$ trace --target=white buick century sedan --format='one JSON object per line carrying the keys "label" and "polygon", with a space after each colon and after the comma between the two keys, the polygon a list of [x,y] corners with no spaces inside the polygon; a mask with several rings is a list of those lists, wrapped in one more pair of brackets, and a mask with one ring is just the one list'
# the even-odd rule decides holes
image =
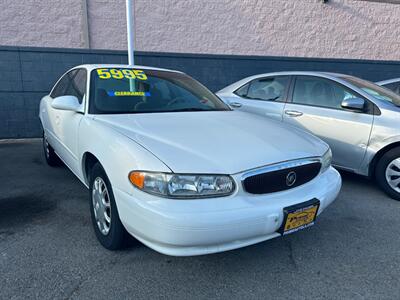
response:
{"label": "white buick century sedan", "polygon": [[331,166],[331,152],[328,146],[317,138],[294,127],[243,112],[234,111],[198,82],[181,72],[137,66],[117,65],[83,65],[71,69],[62,76],[49,94],[42,99],[40,105],[40,119],[44,130],[43,143],[45,156],[49,165],[56,165],[61,161],[89,188],[91,217],[96,235],[101,244],[108,249],[117,249],[124,246],[128,233],[151,248],[164,254],[180,256],[208,254],[238,248],[290,233],[313,225],[317,217],[337,196],[341,186],[340,174]]}

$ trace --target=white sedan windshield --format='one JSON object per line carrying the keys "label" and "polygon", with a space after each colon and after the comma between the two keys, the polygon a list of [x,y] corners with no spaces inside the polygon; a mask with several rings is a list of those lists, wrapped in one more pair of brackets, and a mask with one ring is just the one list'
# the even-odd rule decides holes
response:
{"label": "white sedan windshield", "polygon": [[147,113],[156,112],[201,111],[230,110],[222,101],[211,92],[195,80],[184,74],[176,72],[122,68],[100,68],[92,71],[91,76],[91,91],[89,112],[95,114]]}

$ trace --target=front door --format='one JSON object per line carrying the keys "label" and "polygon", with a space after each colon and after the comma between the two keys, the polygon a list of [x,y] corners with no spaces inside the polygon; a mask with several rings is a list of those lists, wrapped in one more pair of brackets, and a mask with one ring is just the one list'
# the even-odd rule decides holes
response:
{"label": "front door", "polygon": [[297,76],[295,80],[291,100],[285,105],[283,117],[284,122],[300,127],[312,133],[328,143],[332,150],[333,156],[333,164],[342,168],[354,170],[358,169],[364,157],[369,141],[370,134],[373,122],[373,113],[367,109],[363,112],[344,110],[341,106],[342,101],[346,99],[355,97],[359,98],[362,97],[353,91],[332,80],[311,76]]}
{"label": "front door", "polygon": [[[57,145],[54,146],[57,153],[73,172],[77,173],[79,169],[78,154],[78,134],[79,126],[84,114],[76,112],[51,108],[54,112],[50,115],[54,116],[52,121],[54,130],[54,136]],[[50,96],[53,99],[60,96],[67,95],[76,96],[83,107],[85,107],[87,77],[87,73],[86,69],[75,69],[64,75],[60,82],[63,85],[59,88],[55,87]]]}

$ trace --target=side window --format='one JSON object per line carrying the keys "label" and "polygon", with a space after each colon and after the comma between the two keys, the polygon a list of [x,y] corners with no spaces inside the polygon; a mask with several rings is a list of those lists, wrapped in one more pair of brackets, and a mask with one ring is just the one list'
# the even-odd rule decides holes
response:
{"label": "side window", "polygon": [[70,84],[69,84],[65,93],[67,95],[72,95],[77,97],[79,101],[79,103],[82,103],[86,90],[87,74],[85,69],[78,69],[80,70],[75,70],[71,72],[69,74],[71,73],[70,80]]}
{"label": "side window", "polygon": [[326,79],[315,77],[302,76],[298,76],[296,80],[294,89],[293,94],[293,103],[324,107],[330,108],[341,109],[341,105],[342,101],[351,98],[355,98],[359,97],[348,89],[332,81]]}
{"label": "side window", "polygon": [[70,79],[70,74],[75,71],[73,71],[66,74],[61,78],[53,89],[50,95],[50,97],[55,98],[61,96],[66,95],[65,93],[68,87]]}
{"label": "side window", "polygon": [[400,89],[399,91],[400,86],[400,82],[392,82],[394,83],[389,83],[382,86],[391,90],[396,93],[400,93]]}
{"label": "side window", "polygon": [[247,95],[247,94],[249,87],[250,83],[248,83],[238,89],[234,92],[235,94],[241,97],[246,97]]}
{"label": "side window", "polygon": [[[246,94],[241,96],[246,98],[259,100],[270,101],[285,101],[285,95],[289,82],[289,76],[280,76],[278,77],[274,77],[262,78],[251,81],[248,85],[247,89]],[[247,86],[244,86],[238,90],[237,89],[237,94],[245,92],[244,88]]]}

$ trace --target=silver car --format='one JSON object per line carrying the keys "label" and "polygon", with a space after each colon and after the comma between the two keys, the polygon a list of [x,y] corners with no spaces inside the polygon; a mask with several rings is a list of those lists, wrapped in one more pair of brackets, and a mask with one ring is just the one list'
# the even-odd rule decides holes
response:
{"label": "silver car", "polygon": [[216,94],[234,109],[256,114],[275,119],[304,129],[311,132],[329,144],[333,153],[333,164],[338,168],[366,176],[375,177],[378,183],[384,191],[394,199],[400,200],[400,96],[371,82],[347,75],[317,72],[282,72],[263,74],[249,77],[232,84],[221,90]]}
{"label": "silver car", "polygon": [[384,87],[389,89],[398,94],[400,94],[400,78],[393,78],[395,79],[391,79],[378,82],[376,84]]}

